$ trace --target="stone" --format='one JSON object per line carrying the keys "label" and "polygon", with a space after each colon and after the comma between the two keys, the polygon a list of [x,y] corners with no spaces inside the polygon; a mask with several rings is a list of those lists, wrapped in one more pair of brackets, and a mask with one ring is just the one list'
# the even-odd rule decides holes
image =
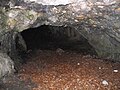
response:
{"label": "stone", "polygon": [[119,71],[115,69],[115,70],[112,71],[115,73],[117,73]]}
{"label": "stone", "polygon": [[102,84],[105,86],[109,85],[109,84],[105,79],[104,81],[103,79]]}
{"label": "stone", "polygon": [[23,53],[24,55],[27,49],[26,44],[22,37],[18,32],[14,31],[8,31],[10,32],[6,32],[2,35],[1,36],[1,41],[0,39],[1,45],[0,46],[0,50],[5,53],[14,61],[15,65],[15,66],[16,71],[19,67],[20,68],[21,63],[23,63],[24,62],[22,58],[23,55],[24,57]]}
{"label": "stone", "polygon": [[13,61],[7,54],[0,52],[0,79],[1,81],[4,77],[9,76],[9,75],[14,73],[15,71],[14,66],[14,62]]}
{"label": "stone", "polygon": [[57,53],[60,55],[64,53],[65,51],[63,49],[59,48],[56,50],[56,54]]}

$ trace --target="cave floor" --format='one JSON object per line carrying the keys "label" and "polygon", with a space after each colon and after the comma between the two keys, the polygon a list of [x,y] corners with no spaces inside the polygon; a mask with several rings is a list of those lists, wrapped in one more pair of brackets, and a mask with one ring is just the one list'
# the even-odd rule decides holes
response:
{"label": "cave floor", "polygon": [[82,55],[78,53],[72,52],[55,51],[47,50],[39,50],[35,52],[32,52],[27,59],[27,63],[23,65],[22,69],[18,72],[19,80],[16,79],[11,82],[16,81],[16,82],[20,81],[21,79],[22,83],[18,84],[18,82],[17,85],[23,89],[21,89],[17,87],[17,89],[14,89],[14,86],[12,87],[13,89],[9,89],[9,88],[6,90],[120,90],[120,63],[118,62],[114,62],[106,60],[97,59],[93,58],[89,55]]}

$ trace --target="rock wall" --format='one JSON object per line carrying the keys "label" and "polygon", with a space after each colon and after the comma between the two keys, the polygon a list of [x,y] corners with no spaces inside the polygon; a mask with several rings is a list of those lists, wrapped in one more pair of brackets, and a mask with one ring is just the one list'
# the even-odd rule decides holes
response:
{"label": "rock wall", "polygon": [[14,63],[10,57],[6,54],[2,52],[0,52],[0,80],[4,78],[4,77],[14,73],[15,69],[14,68]]}
{"label": "rock wall", "polygon": [[53,1],[49,0],[48,1],[40,0],[18,0],[20,1],[14,0],[12,0],[7,3],[3,4],[0,8],[0,18],[2,19],[0,22],[0,29],[1,35],[3,32],[7,32],[11,30],[15,30],[20,32],[28,28],[32,28],[40,26],[44,24],[47,25],[58,26],[62,26],[67,27],[65,26],[70,26],[76,29],[79,33],[80,34],[88,40],[90,44],[94,47],[99,57],[108,59],[112,59],[120,61],[120,1],[118,0],[78,0],[74,1],[72,0],[68,0],[65,2],[59,2],[60,0]]}
{"label": "rock wall", "polygon": [[14,61],[15,65],[15,69],[18,70],[23,62],[24,62],[22,59],[22,55],[24,54],[27,49],[26,45],[21,35],[17,32],[13,30],[11,31],[9,31],[1,34],[4,34],[2,35],[1,35],[0,39],[1,37],[0,41],[1,45],[0,46],[0,50],[4,53],[5,53]]}

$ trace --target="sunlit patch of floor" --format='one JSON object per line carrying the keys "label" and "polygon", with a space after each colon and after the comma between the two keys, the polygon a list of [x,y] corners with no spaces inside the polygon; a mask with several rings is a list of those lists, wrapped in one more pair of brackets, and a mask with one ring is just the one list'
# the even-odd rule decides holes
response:
{"label": "sunlit patch of floor", "polygon": [[64,52],[60,53],[55,51],[40,51],[36,53],[36,54],[29,57],[27,64],[24,64],[23,67],[19,73],[21,77],[21,79],[25,80],[30,79],[35,83],[37,84],[37,87],[33,88],[33,90],[120,90],[120,63],[118,62],[112,62],[98,59],[94,59],[88,55],[87,56],[83,56],[80,54],[76,53]]}

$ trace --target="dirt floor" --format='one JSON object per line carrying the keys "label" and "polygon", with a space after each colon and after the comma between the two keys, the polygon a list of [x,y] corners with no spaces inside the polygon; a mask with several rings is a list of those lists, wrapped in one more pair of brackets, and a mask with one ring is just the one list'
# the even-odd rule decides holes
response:
{"label": "dirt floor", "polygon": [[78,53],[72,52],[66,52],[59,49],[60,50],[55,51],[43,50],[39,50],[36,52],[29,54],[26,65],[25,63],[22,68],[17,75],[15,75],[14,79],[7,80],[12,82],[7,82],[3,85],[1,85],[1,89],[0,90],[120,90],[120,63],[118,62],[114,62],[107,60],[95,59],[88,55],[82,55]]}

